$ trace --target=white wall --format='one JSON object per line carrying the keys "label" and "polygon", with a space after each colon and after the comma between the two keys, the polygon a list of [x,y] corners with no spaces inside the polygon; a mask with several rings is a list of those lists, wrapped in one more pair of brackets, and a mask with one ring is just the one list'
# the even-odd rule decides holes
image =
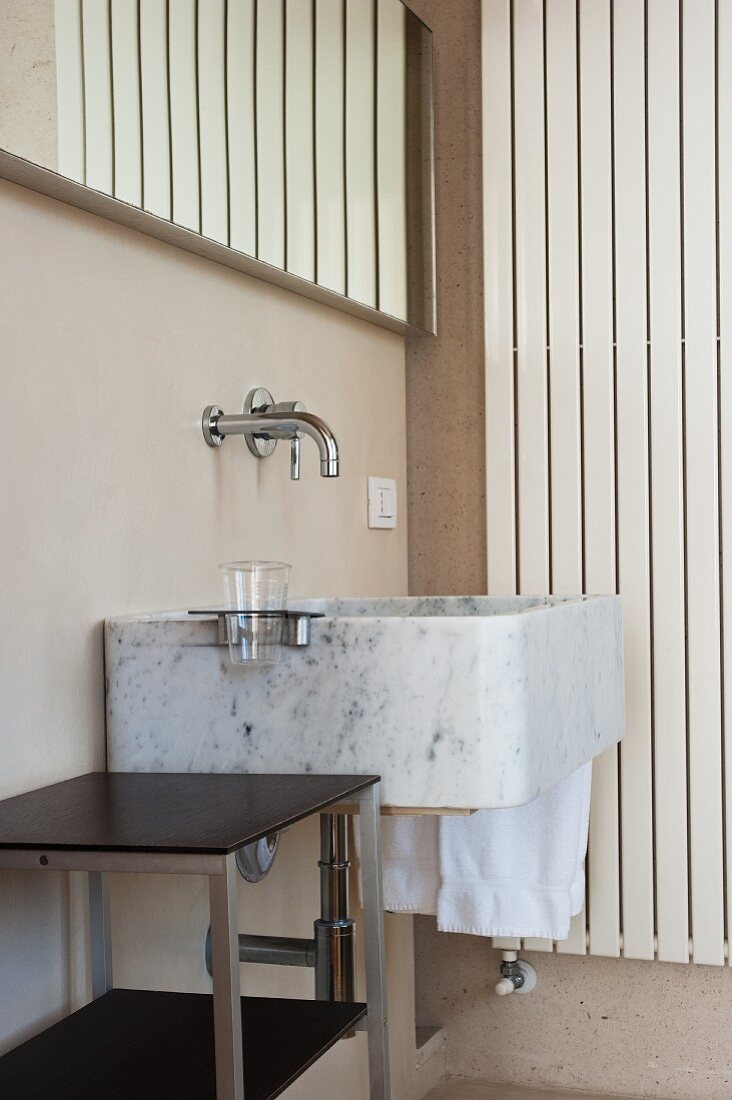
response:
{"label": "white wall", "polygon": [[[0,489],[3,519],[0,558],[0,797],[104,766],[102,621],[106,615],[208,603],[218,597],[217,563],[234,558],[272,558],[293,562],[293,594],[396,594],[406,592],[406,530],[368,531],[365,516],[367,474],[390,475],[405,487],[404,349],[401,338],[0,180],[0,372],[5,413],[0,440]],[[0,878],[0,1045],[6,1049],[77,1004],[85,989],[79,884],[5,872]],[[147,879],[114,882],[113,917],[118,983],[206,990],[202,946],[207,918],[202,882]],[[233,412],[253,384],[267,385],[278,399],[300,399],[331,424],[341,444],[342,476],[336,482],[319,478],[316,450],[305,440],[301,482],[288,481],[288,448],[259,464],[237,439],[214,452],[203,443],[199,425],[203,405],[214,402]],[[266,883],[242,893],[241,928],[304,934],[317,913],[317,823],[306,823],[286,836],[282,855]],[[323,1067],[303,1077],[302,1094],[323,1096],[322,1075],[358,1064],[363,1087],[363,1036],[334,1050]],[[401,921],[392,932],[400,940],[393,974],[407,984],[411,963],[411,922]],[[309,993],[312,975],[296,974],[295,987]],[[245,974],[249,991],[268,976]],[[279,970],[268,989],[284,988],[285,978]]]}

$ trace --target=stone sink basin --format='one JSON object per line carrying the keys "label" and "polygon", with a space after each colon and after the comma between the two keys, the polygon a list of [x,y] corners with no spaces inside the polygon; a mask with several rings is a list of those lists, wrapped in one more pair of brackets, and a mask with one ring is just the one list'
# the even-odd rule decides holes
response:
{"label": "stone sink basin", "polygon": [[621,738],[624,727],[621,609],[619,597],[485,597],[292,600],[290,607],[324,612],[324,618],[313,621],[310,647],[282,649],[280,663],[266,668],[231,665],[226,647],[219,646],[216,619],[192,619],[185,611],[109,619],[106,624],[107,718],[109,769],[141,771],[377,773],[382,776],[382,799],[386,805],[416,809],[473,809],[507,807],[525,803]]}

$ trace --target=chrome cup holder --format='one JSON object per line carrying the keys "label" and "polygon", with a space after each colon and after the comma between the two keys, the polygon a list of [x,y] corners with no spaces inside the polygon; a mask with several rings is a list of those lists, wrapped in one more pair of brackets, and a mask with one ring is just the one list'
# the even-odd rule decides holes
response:
{"label": "chrome cup holder", "polygon": [[188,611],[189,616],[216,618],[218,623],[217,646],[229,646],[233,662],[237,664],[271,664],[277,661],[280,646],[297,647],[309,646],[311,638],[311,620],[324,617],[322,612],[307,612],[295,610],[209,609]]}

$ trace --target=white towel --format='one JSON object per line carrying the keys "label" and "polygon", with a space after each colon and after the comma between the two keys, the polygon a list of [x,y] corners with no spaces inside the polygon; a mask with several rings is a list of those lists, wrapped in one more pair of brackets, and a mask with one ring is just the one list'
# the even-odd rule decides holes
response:
{"label": "white towel", "polygon": [[571,916],[580,911],[584,902],[584,865],[587,843],[592,764],[586,764],[528,804],[515,808],[484,811],[468,817],[439,817],[437,829],[434,817],[395,818],[384,821],[384,906],[388,910],[436,914],[438,930],[479,935],[567,939]]}
{"label": "white towel", "polygon": [[438,828],[441,818],[436,815],[382,817],[382,873],[384,897],[384,908],[394,912],[435,913],[436,901],[440,885]]}

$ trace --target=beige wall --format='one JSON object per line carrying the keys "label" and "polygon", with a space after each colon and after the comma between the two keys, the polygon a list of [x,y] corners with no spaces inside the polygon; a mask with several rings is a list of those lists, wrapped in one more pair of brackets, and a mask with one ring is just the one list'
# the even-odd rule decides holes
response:
{"label": "beige wall", "polygon": [[[418,1023],[447,1028],[447,1072],[495,1081],[546,1084],[692,1100],[718,1100],[732,1093],[732,1066],[727,1039],[732,1023],[732,974],[729,969],[542,955],[533,957],[540,978],[537,990],[526,998],[497,999],[492,993],[500,959],[487,942],[473,937],[438,934],[428,918],[417,921]],[[480,73],[480,0],[410,0],[410,5],[435,31],[439,332],[437,340],[407,344],[407,408],[409,476],[410,589],[413,593],[485,591],[484,380],[481,221]],[[451,430],[440,432],[435,425],[451,423]]]}
{"label": "beige wall", "polygon": [[[404,351],[402,338],[0,180],[0,357],[4,414],[0,445],[3,533],[0,542],[0,798],[104,765],[102,619],[111,614],[205,604],[219,596],[218,562],[253,557],[290,560],[294,594],[397,594],[407,591],[406,523],[391,532],[366,529],[366,475],[394,476],[405,498]],[[79,882],[3,873],[0,884],[0,1046],[5,1049],[79,1002],[85,987]],[[113,915],[117,983],[196,989],[209,989],[202,956],[208,910],[202,881],[145,878],[114,882]],[[206,448],[200,433],[200,411],[212,401],[233,412],[253,384],[267,385],[278,399],[300,399],[331,424],[342,446],[342,477],[335,482],[319,478],[316,448],[304,441],[302,481],[289,481],[287,447],[259,464],[237,439],[216,451]],[[306,935],[317,912],[316,823],[307,823],[285,835],[282,855],[266,883],[241,892],[241,927]],[[364,1040],[361,1036],[337,1049],[304,1078],[297,1095],[325,1096],[327,1075],[360,1067],[353,1096],[364,1094]],[[391,926],[391,977],[407,991],[411,966],[411,920]],[[311,974],[246,974],[248,990],[311,989]],[[409,998],[401,1003],[395,991],[394,1012],[409,1021]],[[396,1072],[409,1077],[409,1057]]]}

